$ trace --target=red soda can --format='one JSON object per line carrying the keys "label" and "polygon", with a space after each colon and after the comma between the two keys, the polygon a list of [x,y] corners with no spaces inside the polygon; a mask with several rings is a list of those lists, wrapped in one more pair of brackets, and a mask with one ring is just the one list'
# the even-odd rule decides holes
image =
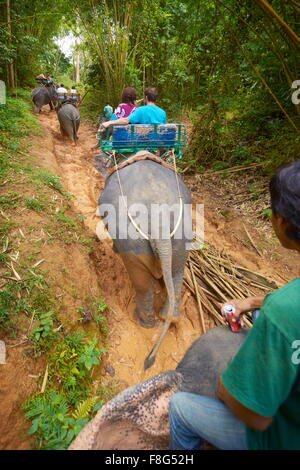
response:
{"label": "red soda can", "polygon": [[235,311],[235,306],[231,304],[228,304],[223,307],[223,310],[227,323],[232,331],[236,333],[241,331],[241,324],[240,319],[235,317],[234,315]]}

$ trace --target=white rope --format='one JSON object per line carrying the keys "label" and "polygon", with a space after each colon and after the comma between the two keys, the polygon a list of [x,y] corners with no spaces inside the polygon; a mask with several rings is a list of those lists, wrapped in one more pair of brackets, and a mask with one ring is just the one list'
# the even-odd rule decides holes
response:
{"label": "white rope", "polygon": [[[129,218],[131,222],[135,228],[142,236],[144,238],[149,241],[149,237],[141,230],[135,222],[130,213],[125,199],[123,191],[119,174],[119,171],[115,156],[116,152],[114,150],[113,153],[113,157],[116,168],[116,171],[118,179],[121,194],[123,202],[127,212]],[[176,159],[174,155],[174,148],[172,151],[174,159],[175,174],[176,178],[178,193],[178,197],[180,201],[180,214],[174,229],[170,235],[170,238],[172,238],[176,232],[182,219],[183,209],[183,204],[182,197],[180,192],[178,176],[177,174]]]}

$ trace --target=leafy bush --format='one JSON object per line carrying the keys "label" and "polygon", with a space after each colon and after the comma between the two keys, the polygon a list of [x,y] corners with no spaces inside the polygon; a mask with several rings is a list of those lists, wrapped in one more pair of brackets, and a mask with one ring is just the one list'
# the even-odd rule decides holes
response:
{"label": "leafy bush", "polygon": [[29,103],[30,99],[30,93],[24,90],[17,90],[18,94],[18,98],[8,97],[7,100],[6,105],[0,108],[0,145],[8,149],[15,150],[19,148],[21,138],[27,135],[37,133],[39,132],[40,127],[36,117],[31,112]]}
{"label": "leafy bush", "polygon": [[23,408],[26,412],[25,417],[32,421],[32,425],[28,432],[30,434],[36,434],[36,438],[38,443],[38,447],[42,449],[62,450],[67,448],[75,437],[89,420],[91,411],[95,408],[97,398],[90,399],[85,402],[80,404],[73,414],[65,397],[54,390],[50,390],[45,396],[39,395],[27,402]]}

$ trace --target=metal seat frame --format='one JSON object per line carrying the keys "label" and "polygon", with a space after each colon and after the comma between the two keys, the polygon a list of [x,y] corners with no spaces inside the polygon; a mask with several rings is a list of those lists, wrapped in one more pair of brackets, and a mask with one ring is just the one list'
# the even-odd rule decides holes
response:
{"label": "metal seat frame", "polygon": [[[160,153],[163,152],[160,157],[172,162],[175,158],[181,160],[186,142],[186,126],[182,124],[177,124],[169,123],[176,128],[176,139],[169,143],[166,139],[160,142],[161,134],[158,133],[158,127],[163,127],[163,124],[154,124],[150,125],[138,124],[132,124],[124,126],[116,125],[115,127],[124,129],[125,128],[130,130],[130,139],[122,140],[110,139],[110,129],[108,128],[104,131],[100,131],[97,136],[99,143],[99,147],[109,160],[113,161],[113,155],[117,155],[122,157],[127,160],[132,154],[142,150],[146,150],[152,153],[159,151]],[[151,140],[142,142],[139,139],[135,138],[136,132],[140,128],[146,128],[151,132],[153,132]],[[167,123],[165,126],[170,129]]]}

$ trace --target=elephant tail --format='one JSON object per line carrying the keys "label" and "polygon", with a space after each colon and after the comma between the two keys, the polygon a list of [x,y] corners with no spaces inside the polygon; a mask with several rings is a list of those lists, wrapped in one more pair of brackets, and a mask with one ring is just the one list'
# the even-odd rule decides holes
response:
{"label": "elephant tail", "polygon": [[168,331],[173,319],[175,306],[175,293],[172,272],[172,243],[171,238],[163,240],[149,240],[154,253],[158,255],[161,263],[162,271],[165,284],[167,290],[168,302],[168,311],[166,316],[166,320],[164,324],[160,335],[157,341],[149,354],[146,358],[144,362],[144,371],[150,367],[154,364],[158,350],[163,341],[164,338]]}

